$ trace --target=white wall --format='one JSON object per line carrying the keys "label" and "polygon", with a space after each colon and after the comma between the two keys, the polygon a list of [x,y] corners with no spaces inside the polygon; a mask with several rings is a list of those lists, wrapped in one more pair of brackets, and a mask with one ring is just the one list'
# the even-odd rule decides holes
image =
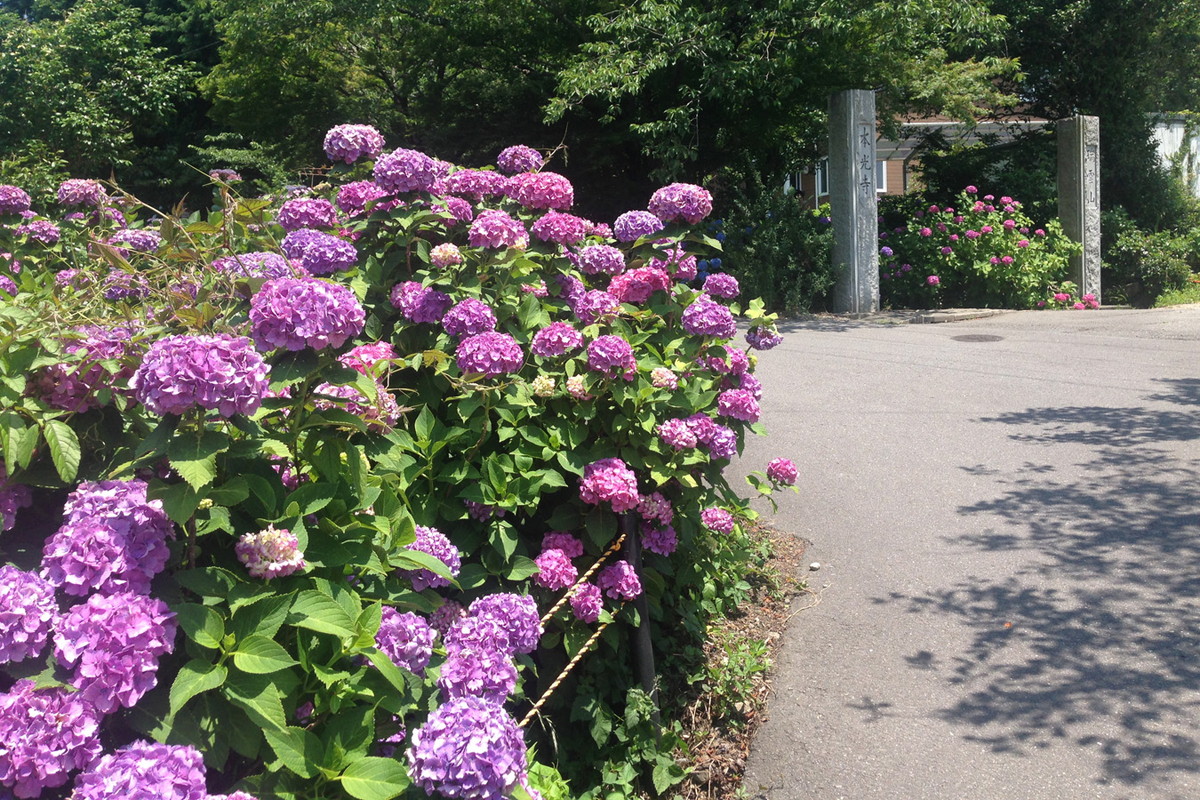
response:
{"label": "white wall", "polygon": [[1190,137],[1188,121],[1184,117],[1163,116],[1155,120],[1153,135],[1157,143],[1159,157],[1164,165],[1169,166],[1176,160],[1180,151],[1186,149],[1182,162],[1183,173],[1181,177],[1194,195],[1200,198],[1200,124],[1192,123]]}

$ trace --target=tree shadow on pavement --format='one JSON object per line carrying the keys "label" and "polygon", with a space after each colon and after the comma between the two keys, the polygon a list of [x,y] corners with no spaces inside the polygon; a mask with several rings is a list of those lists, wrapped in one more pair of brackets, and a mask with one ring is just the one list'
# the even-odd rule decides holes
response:
{"label": "tree shadow on pavement", "polygon": [[[1053,467],[1031,464],[1011,475],[991,475],[999,495],[958,509],[963,516],[985,515],[988,533],[951,538],[950,545],[993,551],[1020,550],[1027,566],[1002,578],[973,577],[921,596],[892,595],[914,613],[935,613],[956,619],[972,631],[969,647],[938,670],[957,687],[959,701],[942,712],[951,722],[974,726],[970,737],[1000,751],[1018,754],[1063,743],[1095,751],[1104,766],[1101,781],[1148,788],[1182,774],[1200,775],[1200,447],[1190,449],[1196,458],[1182,458],[1172,444],[1200,439],[1200,415],[1163,406],[1200,404],[1200,381],[1172,381],[1164,392],[1147,398],[1154,408],[1043,408],[978,420],[979,424],[1013,426],[1012,438],[1055,446],[1067,442],[1088,447],[1086,459],[1068,476]],[[929,654],[917,654],[908,660],[912,668],[929,669]],[[964,467],[978,475],[981,467]]]}

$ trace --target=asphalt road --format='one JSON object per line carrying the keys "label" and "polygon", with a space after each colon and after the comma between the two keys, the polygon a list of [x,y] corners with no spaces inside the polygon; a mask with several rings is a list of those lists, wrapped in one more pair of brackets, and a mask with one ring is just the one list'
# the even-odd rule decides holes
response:
{"label": "asphalt road", "polygon": [[789,324],[784,344],[759,358],[768,436],[750,442],[736,469],[761,469],[771,456],[791,456],[801,467],[799,494],[783,493],[773,524],[811,542],[806,560],[823,564],[806,578],[820,603],[794,616],[775,668],[768,719],[753,742],[745,788],[748,797],[772,800],[1072,800],[1080,799],[1185,800],[1200,798],[1200,306],[1148,311],[1024,312],[953,324],[897,325],[831,320]]}

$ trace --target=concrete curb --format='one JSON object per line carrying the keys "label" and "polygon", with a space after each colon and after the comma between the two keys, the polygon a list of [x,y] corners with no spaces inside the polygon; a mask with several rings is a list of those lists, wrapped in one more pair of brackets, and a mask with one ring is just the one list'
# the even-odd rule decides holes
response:
{"label": "concrete curb", "polygon": [[984,318],[1014,312],[1009,309],[946,309],[940,310],[917,312],[910,322],[916,324],[925,324],[954,322]]}

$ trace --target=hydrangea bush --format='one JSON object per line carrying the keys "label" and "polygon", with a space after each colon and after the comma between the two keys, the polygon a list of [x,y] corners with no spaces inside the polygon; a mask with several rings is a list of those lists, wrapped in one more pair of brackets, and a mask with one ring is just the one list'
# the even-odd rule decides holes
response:
{"label": "hydrangea bush", "polygon": [[[316,189],[243,199],[220,180],[212,213],[167,218],[96,182],[70,180],[59,193],[60,207],[31,211],[18,187],[6,188],[0,214],[0,322],[8,346],[0,352],[0,546],[29,558],[0,568],[0,656],[11,687],[0,699],[0,786],[23,798],[72,786],[75,797],[152,796],[167,798],[517,798],[565,796],[556,763],[584,797],[606,794],[605,759],[645,773],[642,785],[660,792],[681,776],[670,734],[632,750],[624,704],[640,708],[629,648],[633,625],[652,626],[664,683],[683,684],[676,644],[701,639],[715,602],[736,602],[748,505],[722,475],[759,419],[758,355],[780,341],[758,301],[741,302],[736,280],[696,281],[696,256],[717,244],[687,227],[709,214],[712,199],[701,186],[672,184],[609,226],[569,214],[575,189],[530,147],[506,149],[497,169],[463,169],[414,150],[387,150],[376,131],[355,125],[334,128],[324,142],[335,180]],[[795,482],[796,466],[782,458],[751,482],[763,494]]]}

